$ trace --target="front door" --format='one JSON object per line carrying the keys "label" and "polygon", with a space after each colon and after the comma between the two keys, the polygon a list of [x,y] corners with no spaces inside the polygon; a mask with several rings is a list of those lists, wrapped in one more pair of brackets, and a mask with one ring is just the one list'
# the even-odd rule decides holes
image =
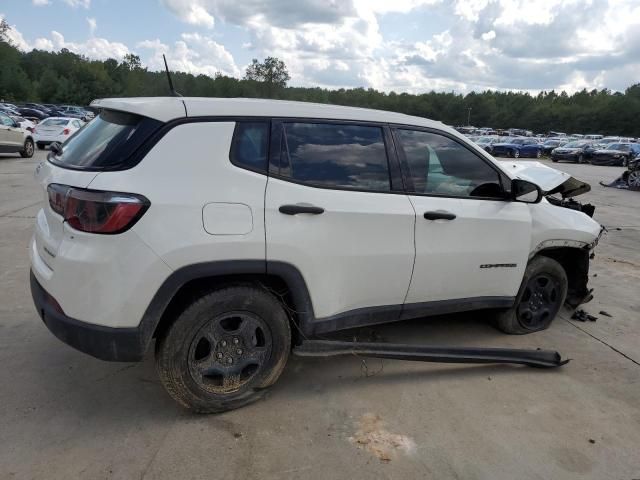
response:
{"label": "front door", "polygon": [[488,307],[509,306],[518,291],[528,259],[531,237],[531,217],[528,204],[506,201],[503,186],[506,179],[496,166],[453,137],[437,132],[397,128],[394,134],[409,190],[409,197],[416,211],[415,241],[416,259],[411,285],[407,297],[405,311],[411,311],[411,304],[430,303],[443,306],[442,311],[454,311]]}
{"label": "front door", "polygon": [[407,195],[392,186],[387,144],[391,143],[382,126],[300,120],[274,122],[272,141],[271,164],[265,199],[266,253],[268,261],[288,262],[300,271],[308,288],[316,318],[329,329],[397,320],[409,286],[414,256],[413,236],[415,214]]}

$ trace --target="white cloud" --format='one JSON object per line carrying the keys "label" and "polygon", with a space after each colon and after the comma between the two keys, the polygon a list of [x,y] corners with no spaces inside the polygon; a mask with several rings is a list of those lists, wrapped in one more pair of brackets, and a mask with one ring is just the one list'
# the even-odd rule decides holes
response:
{"label": "white cloud", "polygon": [[145,51],[149,50],[150,54],[141,56],[147,66],[153,70],[160,70],[164,68],[162,54],[166,54],[171,70],[213,76],[218,73],[230,76],[240,77],[243,73],[236,64],[232,55],[225,47],[208,36],[197,33],[183,33],[180,40],[175,42],[172,46],[165,44],[158,39],[139,42],[136,47]]}
{"label": "white cloud", "polygon": [[43,6],[48,5],[50,4],[50,0],[32,0],[33,5],[36,6]]}
{"label": "white cloud", "polygon": [[165,5],[172,11],[177,14],[180,19],[185,22],[194,25],[210,28],[214,28],[214,17],[209,13],[205,7],[196,1],[170,0],[162,0]]}
{"label": "white cloud", "polygon": [[97,22],[95,18],[89,17],[86,19],[89,26],[91,36],[94,36],[95,32],[97,28]]}
{"label": "white cloud", "polygon": [[52,46],[51,50],[57,51],[63,48],[65,48],[72,52],[86,56],[95,59],[105,59],[110,58],[121,59],[130,52],[127,46],[119,42],[112,42],[103,38],[92,37],[83,42],[70,42],[66,41],[63,35],[56,31],[51,31],[51,39],[42,38],[37,40],[43,45]]}
{"label": "white cloud", "polygon": [[90,7],[91,0],[64,0],[64,2],[68,5],[73,8],[76,8],[81,7],[87,9]]}

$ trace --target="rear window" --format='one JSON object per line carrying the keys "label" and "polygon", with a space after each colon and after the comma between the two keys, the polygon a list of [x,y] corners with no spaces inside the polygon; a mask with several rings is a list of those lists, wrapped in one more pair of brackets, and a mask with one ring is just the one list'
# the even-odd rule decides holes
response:
{"label": "rear window", "polygon": [[265,122],[238,122],[235,129],[231,147],[230,156],[231,161],[238,166],[263,173],[267,172],[267,154],[269,130],[269,123]]}
{"label": "rear window", "polygon": [[100,170],[114,170],[130,168],[126,160],[161,126],[162,122],[134,114],[109,110],[103,110],[96,118],[81,128],[64,143],[60,155],[50,155],[49,160],[53,163],[63,167],[75,169]]}
{"label": "rear window", "polygon": [[68,120],[64,119],[46,119],[39,124],[42,126],[52,127],[55,126],[66,126],[68,122]]}

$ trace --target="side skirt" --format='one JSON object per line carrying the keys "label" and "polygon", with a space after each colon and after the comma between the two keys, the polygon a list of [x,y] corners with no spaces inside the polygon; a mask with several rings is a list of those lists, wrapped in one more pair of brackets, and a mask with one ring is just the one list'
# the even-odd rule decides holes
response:
{"label": "side skirt", "polygon": [[316,319],[303,327],[304,334],[311,335],[325,333],[352,328],[438,315],[485,309],[504,308],[511,308],[515,301],[515,297],[498,297],[477,297],[398,305],[370,307],[349,311],[329,317]]}

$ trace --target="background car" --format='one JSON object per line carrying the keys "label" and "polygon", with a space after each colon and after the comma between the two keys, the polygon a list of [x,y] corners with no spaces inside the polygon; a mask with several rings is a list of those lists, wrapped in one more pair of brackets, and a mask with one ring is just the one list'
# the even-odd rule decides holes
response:
{"label": "background car", "polygon": [[0,153],[19,153],[24,158],[29,158],[33,156],[34,150],[34,141],[30,132],[22,128],[12,119],[7,115],[0,113]]}
{"label": "background car", "polygon": [[64,143],[72,134],[84,125],[78,118],[62,117],[50,117],[38,124],[34,131],[34,139],[38,149],[42,149],[54,142]]}
{"label": "background car", "polygon": [[594,165],[608,165],[627,166],[632,158],[633,158],[640,153],[640,144],[622,143],[611,143],[605,148],[594,152],[591,159],[591,163]]}
{"label": "background car", "polygon": [[49,117],[47,113],[37,109],[28,107],[20,107],[16,110],[20,116],[30,119],[35,119],[39,121]]}
{"label": "background car", "polygon": [[551,156],[552,162],[556,162],[563,160],[573,161],[579,163],[585,163],[587,160],[587,156],[584,150],[592,145],[593,142],[589,140],[577,140],[565,144],[552,150]]}
{"label": "background car", "polygon": [[33,122],[23,117],[15,115],[9,115],[20,127],[32,133],[33,133],[36,124]]}
{"label": "background car", "polygon": [[493,144],[503,141],[501,138],[493,136],[482,136],[475,141],[475,143],[489,153],[493,153]]}
{"label": "background car", "polygon": [[508,156],[513,158],[528,157],[540,158],[542,155],[543,146],[536,139],[519,137],[520,138],[510,138],[505,142],[493,144],[493,155],[504,156]]}
{"label": "background car", "polygon": [[561,139],[553,138],[551,139],[547,139],[542,145],[542,153],[545,155],[550,156],[553,149],[562,146],[568,142],[567,139]]}

